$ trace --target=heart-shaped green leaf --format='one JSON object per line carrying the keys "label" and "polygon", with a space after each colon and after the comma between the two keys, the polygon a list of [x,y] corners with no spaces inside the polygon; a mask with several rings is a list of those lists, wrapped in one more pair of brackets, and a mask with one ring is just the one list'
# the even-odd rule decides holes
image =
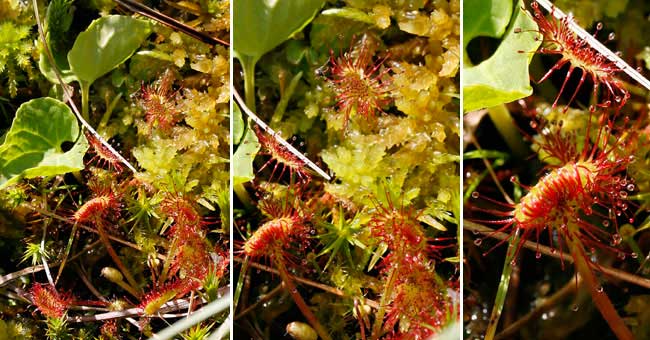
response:
{"label": "heart-shaped green leaf", "polygon": [[325,0],[304,0],[300,1],[290,0],[238,0],[233,3],[234,16],[233,21],[233,50],[240,60],[245,56],[250,58],[255,62],[263,55],[291,37],[294,33],[301,30],[313,19],[317,12],[324,4]]}
{"label": "heart-shaped green leaf", "polygon": [[[489,58],[476,66],[472,66],[465,62],[463,79],[464,111],[466,112],[510,102],[528,96],[533,92],[530,82],[528,66],[535,51],[541,43],[536,37],[537,24],[522,10],[523,2],[519,1],[513,14],[510,26],[496,52]],[[465,22],[472,18],[471,22],[477,21],[485,23],[470,25],[473,34],[479,33],[488,35],[497,34],[502,24],[501,20],[487,24],[493,11],[489,11],[479,5],[477,10],[470,5],[465,12]],[[498,3],[506,9],[511,0],[495,0],[493,6]],[[494,28],[488,33],[488,27]],[[521,29],[520,33],[514,32]]]}
{"label": "heart-shaped green leaf", "polygon": [[257,154],[260,148],[260,145],[257,137],[254,131],[249,127],[246,131],[242,140],[233,155],[232,161],[233,167],[233,185],[237,185],[251,181],[255,176],[253,168],[253,161]]}
{"label": "heart-shaped green leaf", "polygon": [[467,0],[464,2],[463,21],[463,47],[466,48],[468,43],[473,39],[480,36],[498,38],[502,36],[512,16],[513,2],[509,0],[496,0],[492,1],[478,0]]}
{"label": "heart-shaped green leaf", "polygon": [[73,72],[79,81],[90,84],[128,59],[142,43],[150,33],[150,24],[146,21],[125,16],[111,15],[94,20],[85,31],[79,34],[72,48],[68,54],[68,61]]}
{"label": "heart-shaped green leaf", "polygon": [[[39,176],[51,176],[84,169],[83,158],[88,148],[87,140],[80,132],[76,118],[67,105],[53,98],[38,98],[22,104],[18,110],[4,142],[0,147],[0,188],[13,183],[21,177],[31,178]],[[63,142],[76,142],[69,151],[63,151]]]}

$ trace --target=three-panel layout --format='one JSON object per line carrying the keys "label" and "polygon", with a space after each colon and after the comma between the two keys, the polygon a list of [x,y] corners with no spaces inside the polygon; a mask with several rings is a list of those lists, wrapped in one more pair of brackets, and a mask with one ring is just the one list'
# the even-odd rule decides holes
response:
{"label": "three-panel layout", "polygon": [[650,339],[650,80],[650,5],[644,1],[452,0],[104,0],[0,0],[0,340],[19,339],[352,340]]}

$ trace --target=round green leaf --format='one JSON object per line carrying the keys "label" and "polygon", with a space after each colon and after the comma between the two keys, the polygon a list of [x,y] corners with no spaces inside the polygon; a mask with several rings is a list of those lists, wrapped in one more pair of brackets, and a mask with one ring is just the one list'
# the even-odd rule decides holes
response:
{"label": "round green leaf", "polygon": [[233,3],[234,16],[233,21],[233,49],[236,55],[249,57],[256,60],[289,38],[296,32],[301,30],[313,19],[317,12],[324,4],[325,0],[304,0],[300,1],[290,0],[238,0]]}
{"label": "round green leaf", "polygon": [[[463,96],[464,111],[466,112],[510,102],[528,96],[533,92],[530,82],[528,66],[532,58],[533,54],[541,43],[539,39],[535,39],[537,26],[534,20],[521,10],[523,2],[519,1],[509,28],[495,53],[489,58],[476,66],[470,67],[464,66],[463,89]],[[515,33],[515,29],[521,29],[521,33]]]}
{"label": "round green leaf", "polygon": [[80,33],[68,55],[68,60],[72,70],[80,82],[90,84],[128,59],[142,43],[150,33],[150,27],[149,22],[125,16],[112,15],[100,18],[92,22],[86,31]]}
{"label": "round green leaf", "polygon": [[512,0],[496,0],[492,1],[478,0],[467,0],[464,2],[463,21],[463,48],[466,48],[468,43],[473,39],[480,36],[498,38],[502,36],[512,16],[513,4]]}
{"label": "round green leaf", "polygon": [[[21,177],[33,178],[39,176],[51,176],[84,169],[83,158],[88,148],[87,140],[80,132],[76,118],[67,105],[53,98],[38,98],[22,104],[18,110],[4,142],[0,147],[0,188],[13,183]],[[69,151],[63,151],[63,142],[70,142],[75,143]]]}

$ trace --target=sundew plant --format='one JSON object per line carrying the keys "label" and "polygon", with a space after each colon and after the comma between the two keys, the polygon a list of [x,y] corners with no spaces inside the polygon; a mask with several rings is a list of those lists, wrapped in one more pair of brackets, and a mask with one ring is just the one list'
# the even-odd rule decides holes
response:
{"label": "sundew plant", "polygon": [[[229,54],[228,41],[230,20],[228,1],[187,1],[180,3],[163,3],[152,9],[124,0],[117,3],[64,0],[26,2],[9,0],[0,3],[0,50],[3,80],[0,92],[3,117],[0,126],[0,255],[0,337],[15,339],[116,339],[149,337],[199,339],[213,333],[217,339],[227,334],[229,255]],[[181,31],[182,23],[190,29]]]}
{"label": "sundew plant", "polygon": [[630,33],[647,31],[647,24],[633,20],[648,9],[647,4],[635,1],[613,4],[609,2],[551,2],[503,1],[467,7],[464,21],[474,23],[465,26],[464,94],[465,116],[464,185],[465,229],[464,334],[468,339],[555,338],[641,339],[650,336],[643,310],[647,307],[645,290],[650,287],[647,277],[647,166],[648,145],[647,86],[647,39]]}
{"label": "sundew plant", "polygon": [[451,338],[457,338],[459,311],[459,246],[460,190],[459,167],[460,122],[459,117],[460,2],[456,1],[278,1],[271,3],[252,1],[234,1],[234,91],[241,95],[233,119],[234,222],[235,338],[356,339],[425,339],[451,329]]}

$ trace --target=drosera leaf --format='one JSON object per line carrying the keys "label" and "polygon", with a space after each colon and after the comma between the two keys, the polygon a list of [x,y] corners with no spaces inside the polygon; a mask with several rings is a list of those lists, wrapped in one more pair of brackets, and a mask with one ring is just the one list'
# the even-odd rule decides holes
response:
{"label": "drosera leaf", "polygon": [[68,54],[68,59],[71,69],[81,83],[91,84],[97,79],[124,62],[134,53],[151,32],[150,24],[146,21],[125,16],[111,15],[93,21],[85,31],[79,34],[72,48]]}
{"label": "drosera leaf", "polygon": [[[80,131],[76,117],[67,105],[55,99],[46,97],[32,100],[21,105],[17,111],[11,127],[4,142],[0,147],[0,189],[15,182],[22,177],[31,178],[42,176],[52,176],[80,170],[84,168],[83,158],[88,148],[88,143],[84,135]],[[63,148],[64,142],[70,142],[75,144],[66,152]]]}
{"label": "drosera leaf", "polygon": [[[464,110],[466,112],[510,102],[533,94],[530,82],[528,66],[534,53],[541,43],[539,39],[535,40],[537,25],[522,9],[524,2],[520,0],[515,8],[510,25],[501,43],[494,54],[486,60],[475,66],[468,65],[465,60],[463,84]],[[487,20],[484,16],[491,16],[490,12],[485,11],[481,12],[471,9],[475,14],[474,20],[481,21]],[[499,0],[499,2],[509,2],[509,0]],[[515,30],[522,30],[517,34]]]}
{"label": "drosera leaf", "polygon": [[233,20],[233,48],[236,56],[241,60],[245,56],[252,58],[254,64],[262,56],[289,38],[295,33],[303,29],[315,16],[317,12],[324,4],[325,0],[305,0],[301,1],[289,0],[240,0],[233,3],[233,10],[235,14]]}

